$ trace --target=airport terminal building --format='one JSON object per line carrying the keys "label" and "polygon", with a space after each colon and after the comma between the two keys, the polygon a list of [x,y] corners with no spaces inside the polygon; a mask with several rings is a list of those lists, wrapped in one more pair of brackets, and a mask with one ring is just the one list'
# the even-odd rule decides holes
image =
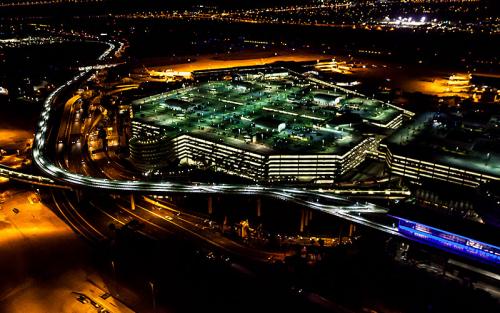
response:
{"label": "airport terminal building", "polygon": [[380,149],[385,155],[385,160],[392,173],[403,176],[415,183],[421,183],[426,180],[456,184],[468,187],[477,187],[482,184],[500,180],[500,142],[491,138],[499,138],[491,134],[498,132],[500,128],[500,118],[496,116],[457,117],[441,113],[429,112],[418,116],[409,124],[401,128],[380,144]]}
{"label": "airport terminal building", "polygon": [[384,129],[400,127],[405,112],[385,103],[321,84],[316,78],[313,82],[307,77],[282,69],[260,71],[233,71],[231,76],[226,71],[217,77],[217,72],[211,71],[209,79],[184,88],[136,100],[131,105],[133,139],[130,141],[131,159],[142,171],[163,167],[167,163],[183,163],[245,177],[255,181],[306,181],[333,180],[361,163],[365,158],[367,152],[376,150],[382,135]]}

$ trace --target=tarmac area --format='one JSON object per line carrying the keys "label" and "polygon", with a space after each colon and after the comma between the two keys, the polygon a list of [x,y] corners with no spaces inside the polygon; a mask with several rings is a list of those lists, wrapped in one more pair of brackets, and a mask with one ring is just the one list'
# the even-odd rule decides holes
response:
{"label": "tarmac area", "polygon": [[63,313],[116,312],[128,313],[133,312],[111,296],[107,287],[106,282],[92,267],[92,253],[88,244],[81,239],[61,220],[50,209],[40,202],[35,192],[9,189],[1,193],[0,206],[0,312],[11,313],[36,313],[59,312]]}

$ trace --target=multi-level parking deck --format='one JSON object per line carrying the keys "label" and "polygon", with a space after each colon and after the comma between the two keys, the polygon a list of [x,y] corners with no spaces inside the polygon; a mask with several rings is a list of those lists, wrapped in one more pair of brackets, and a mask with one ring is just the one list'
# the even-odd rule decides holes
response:
{"label": "multi-level parking deck", "polygon": [[[304,76],[280,69],[266,72],[234,72],[230,75],[221,76],[215,80],[209,80],[184,88],[134,101],[132,105],[133,117],[133,136],[140,138],[158,136],[171,138],[178,159],[182,162],[193,163],[240,175],[256,180],[308,180],[320,178],[333,179],[362,162],[366,151],[375,149],[377,144],[375,133],[381,128],[394,128],[401,125],[403,111],[379,101],[352,94],[315,82]],[[156,159],[163,156],[158,155],[151,158],[151,164],[161,164]]]}

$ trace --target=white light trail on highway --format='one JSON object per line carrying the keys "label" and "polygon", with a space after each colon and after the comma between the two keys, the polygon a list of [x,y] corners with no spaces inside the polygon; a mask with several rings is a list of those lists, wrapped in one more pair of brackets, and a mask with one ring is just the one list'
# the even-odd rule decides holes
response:
{"label": "white light trail on highway", "polygon": [[[258,185],[252,185],[181,183],[170,181],[150,182],[131,180],[111,180],[87,176],[70,172],[51,163],[45,155],[46,149],[47,127],[54,101],[64,89],[74,84],[94,70],[94,67],[87,67],[80,73],[52,92],[45,101],[43,107],[33,150],[33,155],[35,163],[43,172],[67,184],[107,190],[159,192],[204,193],[217,194],[251,194],[267,196],[288,201],[330,214],[395,235],[400,235],[393,228],[367,219],[358,213],[386,213],[387,209],[367,203],[363,204],[355,203],[347,199],[334,195],[328,194],[320,190],[308,190],[292,188],[269,187]],[[112,43],[108,43],[108,49],[97,60],[103,60],[111,54],[117,46]]]}

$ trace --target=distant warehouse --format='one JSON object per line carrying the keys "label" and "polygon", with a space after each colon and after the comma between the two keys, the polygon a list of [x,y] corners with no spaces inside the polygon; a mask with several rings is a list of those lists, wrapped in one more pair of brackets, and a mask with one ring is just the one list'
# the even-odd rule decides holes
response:
{"label": "distant warehouse", "polygon": [[325,179],[334,179],[363,161],[367,152],[376,150],[385,130],[397,128],[402,124],[404,112],[394,106],[334,87],[282,69],[261,69],[257,71],[233,71],[233,76],[228,76],[227,69],[218,77],[214,71],[210,71],[210,79],[193,86],[137,100],[132,103],[132,130],[133,138],[130,143],[132,161],[142,170],[158,168],[168,163],[185,163],[241,176],[257,181],[283,181]]}

